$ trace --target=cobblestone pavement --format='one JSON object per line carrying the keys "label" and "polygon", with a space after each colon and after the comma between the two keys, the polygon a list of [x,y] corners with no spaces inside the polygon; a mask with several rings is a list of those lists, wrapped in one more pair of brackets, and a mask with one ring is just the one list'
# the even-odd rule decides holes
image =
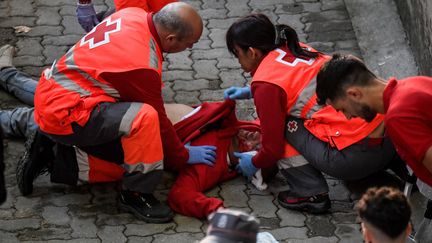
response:
{"label": "cobblestone pavement", "polygon": [[[178,215],[171,224],[147,224],[118,209],[116,184],[104,184],[73,187],[50,184],[48,176],[42,176],[36,180],[34,194],[27,198],[20,195],[16,186],[14,165],[24,150],[22,140],[8,140],[6,150],[8,201],[0,206],[0,242],[29,241],[66,242],[191,242],[203,238],[207,224],[203,221]],[[163,78],[165,82],[164,97],[166,101],[193,105],[205,101],[217,101],[222,99],[223,90],[233,85],[246,85],[249,77],[243,73],[238,63],[226,50],[224,36],[228,26],[239,17],[252,11],[266,13],[274,22],[290,24],[297,30],[301,38],[319,50],[330,53],[336,50],[351,52],[360,56],[360,52],[352,24],[343,0],[187,0],[200,11],[205,27],[201,40],[192,49],[176,54],[167,55]],[[242,177],[220,185],[207,194],[223,198],[227,207],[237,208],[252,213],[260,219],[262,231],[268,231],[282,242],[361,242],[361,236],[355,214],[352,208],[359,194],[347,189],[351,185],[328,177],[332,202],[331,213],[319,216],[289,211],[279,206],[271,192],[259,192],[245,182]],[[84,34],[75,17],[75,0],[0,0],[0,44],[13,43],[17,48],[14,64],[20,69],[38,78],[43,67],[48,65],[61,55]],[[251,102],[238,102],[238,116],[244,119],[251,119],[255,116]],[[0,96],[0,108],[10,108],[21,105],[17,100],[1,91]],[[165,199],[173,177],[168,174],[157,192],[160,198]],[[94,0],[98,11],[112,7],[112,0]],[[13,34],[13,27],[22,25],[30,27],[31,32]]]}

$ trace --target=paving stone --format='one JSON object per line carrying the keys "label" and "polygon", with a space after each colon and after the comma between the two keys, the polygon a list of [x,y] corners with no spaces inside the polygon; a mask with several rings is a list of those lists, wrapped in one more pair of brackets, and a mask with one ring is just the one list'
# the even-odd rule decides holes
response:
{"label": "paving stone", "polygon": [[332,220],[337,224],[345,223],[346,224],[351,224],[358,223],[357,220],[357,214],[353,212],[349,213],[336,213],[332,214]]}
{"label": "paving stone", "polygon": [[0,211],[0,219],[10,219],[12,218],[14,213],[15,213],[15,210],[11,209],[6,209],[8,210],[2,209]]}
{"label": "paving stone", "polygon": [[249,5],[254,8],[259,8],[265,6],[273,6],[277,4],[290,4],[294,3],[294,0],[268,0],[264,1],[260,0],[250,0]]}
{"label": "paving stone", "polygon": [[350,39],[355,38],[355,35],[353,31],[348,31],[350,32],[344,31],[331,31],[323,33],[318,33],[314,32],[308,33],[308,39],[307,37],[308,42],[332,42],[338,40],[346,40]]}
{"label": "paving stone", "polygon": [[304,239],[308,238],[307,233],[307,228],[305,227],[282,227],[280,228],[268,231],[268,232],[273,235],[276,240],[280,241],[288,239]]}
{"label": "paving stone", "polygon": [[223,185],[220,194],[224,201],[224,205],[227,207],[246,207],[248,206],[247,202],[248,198],[243,192],[246,188],[244,184],[242,185]]}
{"label": "paving stone", "polygon": [[142,237],[130,236],[132,237],[128,237],[128,243],[149,243],[153,242],[153,237],[149,236],[150,237]]}
{"label": "paving stone", "polygon": [[68,0],[58,0],[54,1],[50,0],[35,0],[36,5],[39,6],[58,6],[69,5],[76,6],[76,2]]}
{"label": "paving stone", "polygon": [[306,216],[300,212],[292,210],[288,210],[284,208],[280,208],[277,212],[277,215],[279,219],[281,219],[280,225],[281,227],[290,226],[301,227],[305,226],[305,224]]}
{"label": "paving stone", "polygon": [[294,239],[286,241],[288,243],[336,243],[340,240],[338,238],[334,236],[330,237],[323,237],[320,236],[316,237],[312,237],[312,238],[297,240],[299,239]]}
{"label": "paving stone", "polygon": [[202,102],[198,99],[199,93],[198,91],[192,91],[188,92],[182,91],[177,91],[177,93],[174,97],[174,100],[178,103],[189,105],[198,105]]}
{"label": "paving stone", "polygon": [[32,1],[26,0],[13,0],[12,2],[11,0],[9,4],[10,8],[10,15],[17,16],[32,16],[34,12],[34,7],[33,9]]}
{"label": "paving stone", "polygon": [[226,34],[226,30],[224,29],[214,29],[216,28],[212,29],[209,35],[209,38],[213,41],[211,45],[212,48],[225,47],[226,47],[226,42],[225,38]]}
{"label": "paving stone", "polygon": [[123,232],[125,228],[124,226],[103,226],[100,231],[97,232],[98,237],[102,240],[102,242],[110,243],[110,242],[114,243],[127,242],[127,238],[124,236]]}
{"label": "paving stone", "polygon": [[42,216],[45,220],[47,224],[60,225],[66,225],[70,222],[70,218],[68,214],[67,215],[68,208],[66,207],[61,207],[47,206],[45,207],[44,207],[42,212]]}
{"label": "paving stone", "polygon": [[107,214],[102,213],[95,216],[97,217],[96,221],[96,225],[111,225],[109,226],[123,225],[131,223],[136,220],[135,216],[129,213],[108,214]]}
{"label": "paving stone", "polygon": [[322,0],[322,5],[321,9],[325,11],[326,10],[345,10],[346,12],[346,8],[344,3],[343,0]]}
{"label": "paving stone", "polygon": [[198,12],[203,19],[210,19],[217,18],[215,19],[222,18],[226,18],[227,14],[227,9],[220,9],[206,8],[208,9],[199,10]]}
{"label": "paving stone", "polygon": [[166,81],[185,80],[193,80],[193,71],[177,70],[170,70],[162,73],[162,80]]}
{"label": "paving stone", "polygon": [[247,5],[247,1],[246,0],[236,1],[230,0],[232,1],[228,1],[227,6],[227,8],[229,11],[227,15],[229,17],[241,17],[246,15],[250,13],[251,12],[251,8]]}
{"label": "paving stone", "polygon": [[306,221],[306,225],[309,229],[308,235],[313,237],[318,236],[320,236],[329,237],[333,235],[336,228],[335,227],[330,221],[332,216],[328,215],[309,215]]}
{"label": "paving stone", "polygon": [[73,45],[83,36],[79,35],[63,35],[61,36],[44,36],[42,42],[43,45],[50,45],[69,46]]}
{"label": "paving stone", "polygon": [[211,49],[210,44],[211,46],[212,41],[208,39],[200,39],[198,43],[194,44],[193,47],[194,50],[201,49]]}
{"label": "paving stone", "polygon": [[242,70],[237,70],[239,69],[235,70],[232,70],[222,71],[221,70],[219,75],[222,81],[221,88],[225,89],[226,88],[233,86],[237,86],[241,87],[245,86],[246,82],[247,82],[243,75],[242,74]]}
{"label": "paving stone", "polygon": [[201,90],[200,93],[199,99],[205,101],[222,101],[223,99],[223,90]]}
{"label": "paving stone", "polygon": [[67,194],[65,195],[59,195],[54,198],[51,199],[52,204],[53,204],[56,206],[65,206],[73,204],[78,204],[83,205],[81,204],[89,203],[91,196],[90,194]]}
{"label": "paving stone", "polygon": [[290,15],[299,14],[304,12],[304,5],[300,3],[296,3],[292,2],[294,3],[285,3],[276,5],[276,8],[275,13],[280,14],[285,14]]}
{"label": "paving stone", "polygon": [[0,229],[8,231],[14,231],[23,229],[27,228],[31,228],[36,229],[40,227],[40,220],[35,218],[24,218],[22,219],[0,220]]}
{"label": "paving stone", "polygon": [[305,26],[301,21],[301,16],[300,14],[290,15],[284,14],[280,14],[277,22],[280,24],[286,24],[295,29],[298,34],[301,33],[303,33],[303,30]]}
{"label": "paving stone", "polygon": [[16,202],[15,203],[15,207],[17,211],[16,210],[15,216],[20,218],[25,217],[29,217],[35,215],[35,209],[37,209],[40,205],[40,197],[18,197]]}
{"label": "paving stone", "polygon": [[208,88],[209,84],[209,81],[204,79],[199,79],[195,80],[185,81],[180,80],[174,81],[174,83],[173,90],[175,91],[179,90],[186,91],[192,91],[197,90],[197,91]]}
{"label": "paving stone", "polygon": [[363,239],[360,230],[360,225],[358,224],[340,224],[336,226],[336,228],[335,235],[341,239],[339,242],[342,243],[358,242],[362,242]]}
{"label": "paving stone", "polygon": [[64,5],[60,7],[60,11],[59,12],[61,16],[76,16],[76,5],[72,6],[68,5]]}
{"label": "paving stone", "polygon": [[14,17],[10,17],[1,19],[0,23],[0,27],[6,27],[25,26],[31,27],[35,26],[36,17],[18,17],[12,16]]}
{"label": "paving stone", "polygon": [[18,56],[14,58],[13,62],[16,67],[25,66],[43,66],[45,58],[42,56],[31,56],[26,55],[22,56]]}
{"label": "paving stone", "polygon": [[208,20],[208,24],[207,27],[210,28],[224,29],[228,29],[237,19],[238,18],[228,18],[224,19],[212,19]]}
{"label": "paving stone", "polygon": [[69,228],[61,228],[55,227],[57,228],[51,228],[31,229],[27,229],[23,231],[22,230],[18,236],[18,237],[20,241],[25,241],[40,240],[38,239],[44,240],[44,242],[47,240],[54,240],[52,239],[61,240],[67,240],[71,239],[70,233],[71,235],[72,230]]}
{"label": "paving stone", "polygon": [[335,21],[328,21],[323,23],[319,22],[315,22],[309,23],[306,24],[305,32],[318,32],[339,31],[352,31],[352,25],[350,20],[337,20]]}
{"label": "paving stone", "polygon": [[0,240],[1,238],[3,242],[4,242],[12,243],[19,242],[19,240],[16,235],[16,233],[14,233],[4,232],[0,230]]}
{"label": "paving stone", "polygon": [[187,50],[182,52],[176,53],[174,53],[167,55],[167,59],[169,62],[168,69],[189,70],[191,70],[193,62],[191,58],[189,57],[191,53],[189,50]]}
{"label": "paving stone", "polygon": [[71,235],[72,237],[77,238],[81,237],[82,238],[94,238],[96,237],[97,229],[94,218],[83,218],[73,217],[71,222],[70,224],[73,231]]}
{"label": "paving stone", "polygon": [[213,0],[211,1],[203,1],[202,9],[207,9],[211,8],[216,9],[223,9],[225,4],[225,0]]}
{"label": "paving stone", "polygon": [[218,67],[216,68],[223,69],[231,68],[240,69],[241,67],[241,66],[237,59],[234,57],[230,57],[232,58],[217,58],[218,62],[216,66]]}
{"label": "paving stone", "polygon": [[100,243],[100,240],[98,239],[82,238],[80,239],[63,240],[52,240],[46,241],[44,242],[51,243],[83,243],[81,242],[90,243]]}
{"label": "paving stone", "polygon": [[193,232],[193,233],[197,232],[201,232],[201,228],[203,225],[203,223],[199,220],[195,218],[183,216],[179,214],[178,214],[174,217],[174,221],[177,225],[176,230],[176,232]]}
{"label": "paving stone", "polygon": [[330,190],[329,192],[329,196],[331,200],[345,201],[349,201],[350,200],[349,195],[350,197],[350,192],[342,181],[334,180],[327,180],[329,185]]}
{"label": "paving stone", "polygon": [[20,38],[16,44],[17,51],[16,49],[16,55],[22,56],[21,55],[37,56],[41,56],[42,54],[43,46],[39,43],[41,42],[41,38]]}
{"label": "paving stone", "polygon": [[143,225],[139,224],[128,224],[126,225],[126,229],[124,233],[127,236],[148,236],[160,233],[174,233],[175,225],[174,223],[160,224],[149,224],[151,223]]}
{"label": "paving stone", "polygon": [[62,34],[63,28],[62,26],[36,26],[32,28],[31,29],[28,33],[18,34],[18,36],[31,36],[29,37],[39,36],[43,37],[44,36],[58,36]]}
{"label": "paving stone", "polygon": [[69,34],[84,35],[85,33],[81,26],[79,24],[77,20],[76,21],[76,16],[63,16],[62,25],[64,28],[63,34]]}
{"label": "paving stone", "polygon": [[174,103],[174,99],[175,93],[171,88],[172,84],[168,82],[163,82],[165,83],[165,87],[162,90],[162,96],[165,103]]}
{"label": "paving stone", "polygon": [[45,45],[45,50],[44,48],[43,53],[46,58],[44,63],[46,64],[44,65],[49,65],[53,63],[54,61],[59,59],[66,53],[69,48],[66,46],[59,46],[49,45]]}
{"label": "paving stone", "polygon": [[192,50],[192,59],[196,60],[203,59],[213,58],[232,57],[232,55],[228,52],[227,48],[213,48],[215,49],[206,50],[202,50],[200,49],[196,50]]}
{"label": "paving stone", "polygon": [[198,60],[194,62],[193,67],[193,68],[196,72],[196,73],[193,78],[200,79],[200,78],[207,79],[217,79],[218,77],[219,71],[216,67],[217,61],[213,60]]}
{"label": "paving stone", "polygon": [[[252,209],[253,214],[259,217],[269,218],[277,216],[276,215],[277,208],[273,203],[269,203],[275,199],[272,195],[266,196],[253,195],[249,195],[250,200],[249,200],[248,204]],[[268,203],[262,203],[264,202],[270,202]]]}
{"label": "paving stone", "polygon": [[56,7],[38,7],[36,11],[36,16],[38,16],[38,18],[36,22],[37,25],[52,25],[56,26],[60,25],[62,18],[59,13],[60,8]]}
{"label": "paving stone", "polygon": [[335,41],[335,50],[346,49],[357,49],[358,47],[357,41],[354,39],[351,40]]}
{"label": "paving stone", "polygon": [[[258,219],[260,223],[260,228],[263,229],[268,230],[272,229],[276,229],[280,227],[280,219],[274,217],[270,218],[266,218],[258,217]],[[252,211],[251,214],[255,216],[256,216],[254,211]]]}
{"label": "paving stone", "polygon": [[349,19],[349,16],[347,12],[343,10],[328,10],[330,11],[325,11],[318,13],[309,13],[305,14],[302,18],[302,22],[325,22],[331,20],[344,20]]}

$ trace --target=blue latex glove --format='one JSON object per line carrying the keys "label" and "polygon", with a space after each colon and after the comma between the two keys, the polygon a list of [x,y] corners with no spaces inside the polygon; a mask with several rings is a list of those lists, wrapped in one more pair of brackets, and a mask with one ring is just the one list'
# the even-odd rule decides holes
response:
{"label": "blue latex glove", "polygon": [[209,166],[213,166],[216,159],[216,147],[214,146],[191,146],[187,144],[186,143],[185,148],[189,150],[189,159],[187,163],[190,164],[199,164],[201,163],[209,165]]}
{"label": "blue latex glove", "polygon": [[97,18],[95,10],[93,4],[78,4],[78,6],[76,10],[76,15],[79,23],[86,32],[89,32],[92,28],[98,24],[99,24],[99,20]]}
{"label": "blue latex glove", "polygon": [[251,180],[252,176],[258,171],[258,168],[257,168],[253,165],[252,160],[253,155],[246,153],[242,153],[234,152],[234,154],[238,159],[239,157],[239,162],[237,166],[236,167],[237,172],[242,174],[250,180]]}
{"label": "blue latex glove", "polygon": [[231,100],[240,99],[248,99],[252,98],[252,94],[251,91],[250,86],[245,86],[247,87],[231,87],[225,90],[224,93],[224,99],[233,99]]}

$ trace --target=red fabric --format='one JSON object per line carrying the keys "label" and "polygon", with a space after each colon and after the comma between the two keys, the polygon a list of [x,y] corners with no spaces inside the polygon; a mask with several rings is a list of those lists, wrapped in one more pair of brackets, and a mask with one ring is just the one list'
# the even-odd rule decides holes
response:
{"label": "red fabric", "polygon": [[232,138],[238,133],[238,129],[242,128],[254,131],[259,131],[259,127],[256,123],[248,122],[238,122],[235,116],[234,102],[230,101],[222,103],[203,103],[199,112],[188,118],[175,124],[175,128],[184,143],[191,141],[191,145],[213,145],[217,147],[217,158],[214,166],[209,166],[201,164],[193,165],[189,165],[180,171],[177,179],[172,187],[168,197],[168,205],[175,211],[184,215],[200,218],[204,218],[217,209],[223,206],[223,202],[217,198],[209,198],[202,193],[222,182],[235,177],[237,173],[228,169],[227,154]]}
{"label": "red fabric", "polygon": [[262,147],[252,160],[253,164],[258,168],[265,168],[273,166],[279,159],[283,158],[285,146],[285,137],[284,137],[286,113],[286,95],[283,89],[276,85],[265,82],[253,82],[251,88],[258,116],[260,119],[260,123],[262,134]]}
{"label": "red fabric", "polygon": [[114,0],[114,2],[116,10],[118,10],[129,7],[138,7],[143,9],[148,12],[156,12],[166,5],[173,2],[178,2],[175,0]]}
{"label": "red fabric", "polygon": [[400,80],[391,79],[387,85],[383,95],[384,106],[386,114],[385,121],[387,133],[392,140],[400,157],[412,168],[417,177],[432,187],[432,174],[422,163],[426,152],[432,145],[432,78],[419,76]]}

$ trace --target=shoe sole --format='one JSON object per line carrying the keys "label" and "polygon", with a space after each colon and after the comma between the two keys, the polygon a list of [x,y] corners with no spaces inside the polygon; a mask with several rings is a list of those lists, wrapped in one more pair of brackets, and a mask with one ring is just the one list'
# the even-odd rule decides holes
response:
{"label": "shoe sole", "polygon": [[[29,137],[26,142],[25,147],[26,149],[23,156],[22,156],[18,162],[16,172],[17,184],[22,195],[26,196],[32,193],[33,189],[33,178],[29,178],[26,175],[29,169],[29,158],[31,150],[31,147],[35,139],[36,133],[37,132],[33,132]],[[29,179],[32,180],[31,183],[27,183]]]}
{"label": "shoe sole", "polygon": [[306,212],[314,214],[322,214],[327,212],[330,208],[331,207],[329,202],[327,201],[322,202],[318,203],[304,202],[296,205],[290,204],[288,204],[282,201],[278,200],[279,204],[283,207],[287,209],[299,211]]}
{"label": "shoe sole", "polygon": [[121,202],[120,203],[120,209],[126,212],[132,213],[133,214],[138,218],[142,220],[147,223],[157,223],[155,224],[161,223],[165,223],[170,222],[173,218],[174,215],[171,212],[170,216],[163,218],[155,218],[147,217],[138,212],[137,210],[132,207]]}

